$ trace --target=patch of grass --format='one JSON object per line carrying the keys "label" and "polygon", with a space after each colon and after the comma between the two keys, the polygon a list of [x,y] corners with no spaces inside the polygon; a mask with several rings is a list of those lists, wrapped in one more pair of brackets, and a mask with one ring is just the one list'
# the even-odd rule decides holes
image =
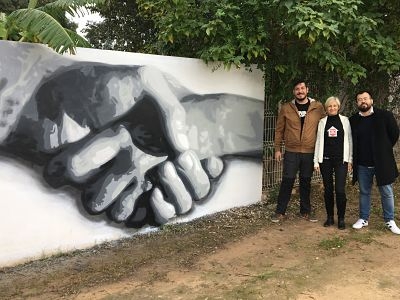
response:
{"label": "patch of grass", "polygon": [[260,274],[256,275],[256,278],[260,280],[267,280],[276,276],[276,271],[271,271],[273,272],[269,271],[271,272],[264,272]]}
{"label": "patch of grass", "polygon": [[323,249],[326,250],[330,250],[342,248],[346,244],[346,240],[342,237],[336,236],[330,239],[324,239],[319,242],[318,246]]}
{"label": "patch of grass", "polygon": [[384,222],[379,222],[379,223],[375,225],[375,229],[380,232],[388,232],[388,230]]}
{"label": "patch of grass", "polygon": [[358,242],[364,244],[370,244],[375,241],[374,238],[375,234],[373,232],[369,231],[354,231],[352,234],[348,235],[347,239]]}

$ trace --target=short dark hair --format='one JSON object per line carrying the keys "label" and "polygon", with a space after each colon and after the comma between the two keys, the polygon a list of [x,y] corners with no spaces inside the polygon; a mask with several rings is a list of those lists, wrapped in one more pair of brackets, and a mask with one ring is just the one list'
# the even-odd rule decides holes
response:
{"label": "short dark hair", "polygon": [[303,78],[298,78],[294,80],[293,81],[293,85],[292,83],[293,88],[299,84],[302,83],[304,83],[306,86],[307,88],[307,84],[305,79]]}
{"label": "short dark hair", "polygon": [[357,96],[364,93],[368,93],[370,96],[372,100],[373,98],[371,92],[367,89],[360,89],[356,92],[355,99],[357,102]]}

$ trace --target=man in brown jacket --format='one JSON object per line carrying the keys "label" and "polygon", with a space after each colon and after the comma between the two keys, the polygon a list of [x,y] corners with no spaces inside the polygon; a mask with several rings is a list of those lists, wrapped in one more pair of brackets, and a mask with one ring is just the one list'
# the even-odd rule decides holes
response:
{"label": "man in brown jacket", "polygon": [[[311,179],[313,171],[313,156],[316,138],[316,134],[319,120],[326,115],[322,103],[308,97],[308,88],[304,80],[298,80],[294,82],[293,94],[295,98],[281,107],[276,124],[274,145],[275,149],[275,159],[280,162],[283,158],[283,174],[277,201],[277,207],[274,215],[271,221],[276,223],[282,221],[285,217],[287,206],[290,200],[291,194],[297,173],[299,172],[300,190],[300,217],[316,223],[317,219],[312,215],[310,200]],[[285,147],[285,152],[283,156],[281,151],[283,144]]]}

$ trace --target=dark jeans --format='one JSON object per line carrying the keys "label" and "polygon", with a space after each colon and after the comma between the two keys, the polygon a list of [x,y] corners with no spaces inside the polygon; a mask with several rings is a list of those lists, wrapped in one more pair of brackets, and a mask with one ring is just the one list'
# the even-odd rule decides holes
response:
{"label": "dark jeans", "polygon": [[283,167],[283,174],[277,201],[277,206],[276,213],[285,214],[291,195],[297,173],[299,172],[300,190],[300,214],[311,213],[310,195],[311,185],[311,179],[313,171],[313,153],[299,153],[286,151],[284,154]]}
{"label": "dark jeans", "polygon": [[326,208],[327,216],[334,216],[334,194],[336,194],[336,200],[337,212],[338,218],[344,218],[345,214],[346,204],[346,196],[345,192],[346,178],[348,170],[348,164],[343,162],[342,160],[332,159],[324,159],[322,163],[319,164],[321,173],[323,179],[325,208]]}

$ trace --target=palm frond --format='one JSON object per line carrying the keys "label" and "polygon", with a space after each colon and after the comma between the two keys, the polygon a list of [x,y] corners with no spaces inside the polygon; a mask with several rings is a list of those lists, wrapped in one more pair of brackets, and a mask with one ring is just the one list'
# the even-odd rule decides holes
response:
{"label": "palm frond", "polygon": [[16,27],[22,31],[28,32],[37,38],[41,43],[46,44],[57,52],[62,53],[68,51],[71,53],[75,53],[75,44],[65,29],[61,25],[61,24],[50,15],[45,12],[35,9],[20,9],[13,12],[8,16],[7,21],[9,27]]}
{"label": "palm frond", "polygon": [[83,37],[79,35],[79,34],[72,30],[68,29],[66,29],[66,30],[70,37],[73,41],[76,47],[90,48],[92,47],[90,43]]}
{"label": "palm frond", "polygon": [[29,0],[28,5],[27,9],[28,8],[32,8],[32,9],[36,8],[38,0]]}
{"label": "palm frond", "polygon": [[40,7],[39,9],[45,11],[61,10],[71,15],[72,16],[82,16],[86,14],[87,13],[87,9],[89,9],[99,4],[104,4],[109,0],[57,0]]}

